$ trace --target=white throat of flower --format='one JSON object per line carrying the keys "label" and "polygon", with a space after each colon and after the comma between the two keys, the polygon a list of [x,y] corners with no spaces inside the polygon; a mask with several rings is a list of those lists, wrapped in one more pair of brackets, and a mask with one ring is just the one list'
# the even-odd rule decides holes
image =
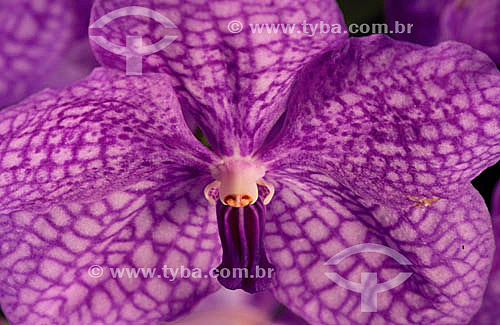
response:
{"label": "white throat of flower", "polygon": [[214,189],[219,189],[219,198],[222,203],[233,207],[244,207],[255,203],[259,197],[258,185],[265,186],[268,192],[264,198],[262,198],[264,204],[268,204],[274,195],[274,186],[263,180],[265,173],[265,168],[256,164],[250,160],[242,158],[238,159],[233,158],[224,160],[219,164],[212,167],[212,175],[216,180],[205,187],[205,196],[208,201],[215,205],[216,203],[215,198],[212,194]]}

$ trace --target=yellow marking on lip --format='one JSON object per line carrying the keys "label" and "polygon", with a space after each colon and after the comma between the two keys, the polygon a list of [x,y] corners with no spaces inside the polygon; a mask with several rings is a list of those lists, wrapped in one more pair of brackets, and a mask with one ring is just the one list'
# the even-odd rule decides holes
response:
{"label": "yellow marking on lip", "polygon": [[230,194],[231,195],[227,195],[224,199],[224,203],[232,207],[245,207],[249,205],[253,200],[251,196],[246,194],[242,195]]}
{"label": "yellow marking on lip", "polygon": [[408,198],[412,201],[416,202],[415,207],[421,207],[419,206],[427,207],[440,200],[440,198],[436,197],[429,198],[412,196],[408,196]]}

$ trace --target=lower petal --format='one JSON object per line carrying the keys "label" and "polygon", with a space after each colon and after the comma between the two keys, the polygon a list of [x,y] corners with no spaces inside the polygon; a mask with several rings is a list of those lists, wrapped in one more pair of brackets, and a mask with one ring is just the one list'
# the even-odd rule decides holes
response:
{"label": "lower petal", "polygon": [[174,319],[187,312],[201,299],[219,288],[216,279],[204,277],[220,261],[220,249],[214,208],[203,199],[199,176],[195,175],[177,178],[165,174],[158,182],[142,181],[93,202],[76,202],[58,205],[44,211],[16,211],[0,215],[3,248],[0,256],[1,306],[11,324],[136,324],[141,321],[150,324]]}
{"label": "lower petal", "polygon": [[[269,173],[276,181],[276,194],[269,206],[269,216],[266,228],[265,246],[270,260],[277,268],[275,295],[277,299],[312,324],[388,323],[403,324],[455,324],[467,322],[478,309],[485,288],[493,252],[493,241],[490,218],[484,202],[478,193],[470,185],[466,190],[467,194],[457,200],[441,200],[428,206],[417,206],[406,209],[395,209],[384,206],[369,204],[335,181],[318,173],[294,170]],[[377,312],[361,312],[361,294],[347,289],[333,282],[325,273],[336,273],[349,281],[360,283],[364,273],[376,273],[377,284],[391,280],[403,272],[412,272],[411,276],[403,283],[390,290],[376,294]],[[402,265],[392,258],[379,253],[367,252],[349,256],[336,265],[325,265],[332,257],[350,247],[367,243],[379,244],[395,250],[410,261],[412,265]]]}
{"label": "lower petal", "polygon": [[[493,215],[493,225],[496,241],[496,250],[487,288],[482,302],[483,302],[482,306],[472,320],[470,324],[496,324],[500,318],[500,308],[499,310],[500,302],[500,215]],[[500,200],[500,196],[495,199]]]}

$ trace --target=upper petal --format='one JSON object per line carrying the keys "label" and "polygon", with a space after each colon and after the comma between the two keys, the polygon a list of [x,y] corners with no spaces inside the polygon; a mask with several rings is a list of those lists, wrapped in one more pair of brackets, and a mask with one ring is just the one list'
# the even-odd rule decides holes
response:
{"label": "upper petal", "polygon": [[408,25],[406,24],[412,24],[411,32],[405,33],[395,33],[391,35],[395,38],[401,40],[418,43],[424,45],[434,45],[440,40],[440,21],[441,13],[446,4],[452,1],[446,0],[435,0],[431,1],[425,0],[385,0],[385,10],[386,20],[392,30],[397,23]]}
{"label": "upper petal", "polygon": [[[276,267],[276,287],[274,291],[276,298],[312,324],[462,324],[467,322],[478,309],[485,289],[494,249],[494,241],[489,213],[479,193],[470,184],[462,197],[456,200],[442,200],[426,207],[398,208],[370,204],[337,182],[315,171],[287,169],[268,174],[276,182],[276,194],[269,206],[269,219],[266,226],[265,244],[270,260]],[[336,273],[349,281],[360,284],[363,274],[376,273],[378,284],[391,280],[403,272],[413,273],[408,279],[397,287],[377,294],[376,312],[361,311],[361,294],[344,288],[332,281],[325,273]],[[355,245],[369,243],[380,244],[397,251],[410,261],[412,265],[402,265],[386,252],[380,253],[358,253],[344,259],[337,264],[325,265],[332,257]]]}
{"label": "upper petal", "polygon": [[129,77],[115,70],[98,68],[89,77],[62,91],[46,90],[0,112],[0,213],[8,210],[46,206],[66,201],[91,200],[144,178],[153,177],[164,169],[195,170],[200,174],[208,173],[208,165],[213,159],[213,155],[195,139],[182,118],[181,108],[168,80],[162,75],[150,75],[142,77]]}
{"label": "upper petal", "polygon": [[285,165],[308,165],[323,170],[365,198],[392,206],[412,205],[426,199],[455,198],[463,192],[466,184],[483,170],[500,160],[500,72],[487,56],[461,43],[447,42],[431,48],[392,40],[385,36],[373,36],[364,38],[351,38],[343,52],[326,54],[305,69],[297,81],[288,103],[287,119],[277,140],[259,153],[258,157],[273,169]]}
{"label": "upper petal", "polygon": [[447,39],[454,40],[466,43],[486,53],[498,64],[500,64],[500,35],[499,31],[500,27],[500,1],[494,0],[476,0],[474,1],[450,1],[449,5],[443,10],[441,21],[441,31],[442,35],[441,39]]}
{"label": "upper petal", "polygon": [[[239,154],[246,156],[257,150],[285,108],[284,103],[295,75],[306,63],[317,55],[338,46],[347,36],[340,11],[334,1],[320,0],[279,1],[259,0],[171,1],[147,0],[138,2],[131,0],[99,0],[94,4],[92,22],[114,10],[130,6],[143,6],[138,11],[151,9],[167,18],[177,27],[166,29],[152,19],[134,16],[120,18],[110,22],[98,32],[91,27],[90,34],[98,33],[108,41],[121,46],[126,44],[127,35],[141,36],[144,44],[155,44],[166,36],[177,36],[175,41],[155,54],[144,56],[141,70],[167,73],[173,77],[176,88],[180,94],[182,106],[192,114],[206,135],[215,151],[223,155]],[[92,41],[95,54],[101,63],[125,71],[125,57],[109,52]],[[251,32],[260,23],[291,25],[295,24],[293,31],[284,32],[279,25],[277,31]],[[322,33],[316,28],[314,37],[309,26],[304,30],[304,24],[321,24],[330,29],[336,24],[336,33]],[[238,30],[241,22],[243,30],[239,33],[230,33]]]}
{"label": "upper petal", "polygon": [[[89,8],[89,0],[76,1],[70,0],[55,0],[48,2],[33,0],[21,0],[17,1],[7,0],[0,3],[0,45],[0,68],[2,72],[0,76],[0,108],[14,103],[28,95],[47,86],[67,86],[70,82],[87,75],[94,64],[88,45],[82,43],[79,47],[77,52],[72,50],[83,36],[82,26],[88,24]],[[74,62],[70,60],[76,58],[84,58],[83,62]]]}

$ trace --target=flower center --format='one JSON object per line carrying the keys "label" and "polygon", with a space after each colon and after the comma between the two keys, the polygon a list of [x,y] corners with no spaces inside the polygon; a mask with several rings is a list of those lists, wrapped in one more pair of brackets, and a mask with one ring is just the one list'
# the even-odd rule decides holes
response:
{"label": "flower center", "polygon": [[259,197],[259,193],[258,184],[267,188],[265,197],[262,198],[264,204],[268,204],[274,194],[274,187],[262,179],[265,174],[265,168],[256,164],[250,160],[244,159],[227,159],[220,164],[212,167],[212,174],[216,180],[205,188],[205,196],[212,204],[216,203],[217,197],[216,193],[218,189],[218,197],[223,204],[233,207],[245,207],[255,203]]}

